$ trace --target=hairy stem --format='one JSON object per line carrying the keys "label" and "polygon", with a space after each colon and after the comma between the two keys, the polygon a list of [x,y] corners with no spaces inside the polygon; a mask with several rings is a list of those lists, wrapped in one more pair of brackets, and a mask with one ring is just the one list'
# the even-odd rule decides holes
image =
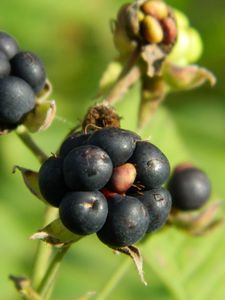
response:
{"label": "hairy stem", "polygon": [[17,135],[21,140],[30,150],[36,157],[39,161],[41,163],[42,163],[48,158],[47,154],[45,154],[43,150],[39,148],[35,142],[33,140],[30,135],[25,126],[22,125],[17,128],[16,133]]}
{"label": "hairy stem", "polygon": [[64,248],[57,249],[57,251],[52,260],[42,280],[39,285],[38,289],[37,290],[40,295],[42,299],[42,300],[46,300],[46,297],[50,298],[49,297],[49,291],[51,290],[54,283],[55,279],[56,276],[62,260],[65,255],[67,252],[70,246],[70,245],[66,246],[62,247]]}
{"label": "hairy stem", "polygon": [[115,288],[118,284],[127,271],[132,262],[130,258],[126,257],[125,257],[123,261],[115,271],[112,275],[110,279],[108,279],[106,284],[105,284],[103,289],[99,291],[99,292],[95,298],[95,300],[105,300]]}

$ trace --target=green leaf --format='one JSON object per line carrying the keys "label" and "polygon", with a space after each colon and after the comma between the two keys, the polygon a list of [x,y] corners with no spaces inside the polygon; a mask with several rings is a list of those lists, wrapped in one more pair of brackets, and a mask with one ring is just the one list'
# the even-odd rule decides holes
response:
{"label": "green leaf", "polygon": [[46,203],[46,202],[42,196],[41,192],[40,191],[38,179],[38,172],[28,169],[18,166],[14,166],[13,171],[14,174],[18,169],[20,171],[23,178],[25,184],[31,193],[39,199]]}
{"label": "green leaf", "polygon": [[51,125],[55,117],[56,111],[56,104],[54,100],[48,101],[47,100],[42,102],[37,103],[33,111],[29,113],[23,123],[27,128],[32,133],[45,130]]}
{"label": "green leaf", "polygon": [[83,236],[77,235],[68,230],[62,223],[60,219],[56,219],[42,229],[37,232],[31,236],[32,241],[33,240],[40,240],[52,245],[60,247],[79,241]]}

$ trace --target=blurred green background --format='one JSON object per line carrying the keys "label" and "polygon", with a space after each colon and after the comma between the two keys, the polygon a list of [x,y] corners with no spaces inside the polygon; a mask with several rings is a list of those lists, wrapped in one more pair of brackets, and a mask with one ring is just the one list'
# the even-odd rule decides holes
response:
{"label": "blurred green background", "polygon": [[[109,20],[115,17],[118,7],[126,1],[119,0],[75,0],[54,1],[50,0],[9,0],[1,0],[0,24],[2,30],[14,35],[23,49],[32,51],[40,56],[45,63],[48,75],[54,87],[52,98],[57,100],[58,110],[56,120],[48,131],[34,135],[34,139],[49,154],[56,150],[64,136],[77,120],[82,119],[87,108],[94,101],[99,79],[107,64],[116,54],[111,37]],[[225,288],[224,284],[225,272],[225,240],[224,226],[207,236],[194,238],[176,229],[169,229],[152,236],[148,242],[141,247],[144,258],[144,268],[148,286],[144,287],[139,280],[134,267],[126,264],[125,258],[121,255],[114,255],[111,250],[99,242],[95,236],[87,237],[74,246],[67,255],[60,271],[52,300],[69,300],[75,299],[89,291],[101,292],[119,271],[122,279],[108,297],[108,300],[166,299],[219,300],[225,299]],[[207,172],[213,184],[213,200],[225,198],[225,86],[224,82],[225,56],[225,40],[223,36],[225,3],[220,0],[168,0],[168,3],[185,12],[189,17],[192,25],[200,31],[204,44],[204,51],[200,64],[212,70],[219,80],[214,89],[205,86],[195,91],[171,95],[163,105],[145,132],[145,137],[151,137],[151,141],[155,143],[167,154],[172,165],[182,161],[190,160]],[[32,267],[32,261],[37,243],[29,240],[29,236],[41,227],[44,208],[26,189],[19,174],[12,175],[12,166],[18,165],[37,170],[39,166],[37,161],[18,139],[15,133],[0,138],[0,234],[1,238],[0,257],[0,299],[9,300],[20,299],[8,278],[8,274],[29,275]],[[134,88],[126,97],[125,101],[117,106],[119,114],[123,116],[123,126],[130,129],[135,129],[138,100],[138,88]]]}

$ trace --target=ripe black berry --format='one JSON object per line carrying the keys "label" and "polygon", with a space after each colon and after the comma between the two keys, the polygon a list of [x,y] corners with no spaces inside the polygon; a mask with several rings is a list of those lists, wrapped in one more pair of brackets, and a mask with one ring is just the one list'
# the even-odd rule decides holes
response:
{"label": "ripe black berry", "polygon": [[207,176],[203,171],[193,166],[185,164],[183,168],[182,165],[177,166],[172,175],[169,182],[168,187],[172,197],[173,205],[175,207],[182,210],[190,210],[197,209],[201,207],[205,204],[209,197],[211,192],[211,185]]}
{"label": "ripe black berry", "polygon": [[119,247],[131,245],[135,243],[143,237],[148,227],[149,221],[149,215],[147,210],[145,206],[136,198],[128,196],[121,196],[117,195],[108,200],[108,205],[109,209],[107,218],[105,223],[101,230],[97,234],[99,239],[104,243],[110,246],[115,247]]}
{"label": "ripe black berry", "polygon": [[35,96],[30,86],[23,80],[19,78],[11,76],[0,78],[0,123],[11,124],[19,124],[24,115],[33,109],[35,104]]}
{"label": "ripe black berry", "polygon": [[130,131],[118,128],[107,127],[94,132],[88,141],[89,144],[95,145],[100,147],[107,152],[111,159],[114,167],[124,164],[132,155],[136,145],[136,141],[141,139],[138,135]]}
{"label": "ripe black berry", "polygon": [[108,207],[107,202],[105,198],[102,193],[97,191],[95,192],[73,192],[66,194],[61,203],[59,208],[59,212],[62,223],[71,231],[77,234],[82,235],[87,235],[96,232],[101,229],[106,219],[108,211]]}
{"label": "ripe black berry", "polygon": [[7,55],[8,59],[10,59],[19,52],[19,47],[15,39],[11,36],[4,32],[0,32],[0,50],[2,51]]}
{"label": "ripe black berry", "polygon": [[27,52],[20,52],[15,55],[11,61],[11,68],[12,74],[21,78],[24,80],[31,86],[35,93],[37,93],[42,90],[44,86],[46,78],[45,70],[43,62],[34,54],[30,52],[26,51]]}
{"label": "ripe black berry", "polygon": [[11,69],[9,61],[7,56],[4,52],[0,50],[0,78],[4,77],[5,76],[9,75]]}
{"label": "ripe black berry", "polygon": [[68,153],[75,148],[79,147],[80,146],[86,145],[87,140],[91,135],[90,133],[86,134],[87,133],[76,132],[69,136],[62,144],[59,151],[59,156],[65,158]]}
{"label": "ripe black berry", "polygon": [[161,186],[165,182],[169,175],[170,170],[170,166],[168,160],[164,154],[154,145],[148,142],[142,141],[138,141],[134,152],[130,160],[135,166],[137,170],[137,180],[147,189],[155,188]]}
{"label": "ripe black berry", "polygon": [[39,185],[41,193],[45,200],[50,204],[56,207],[58,207],[63,197],[66,193],[68,190],[65,184],[63,176],[62,167],[62,159],[58,157],[53,157],[53,156],[49,158],[48,158],[41,167],[39,171]]}
{"label": "ripe black berry", "polygon": [[171,209],[172,203],[171,196],[169,192],[165,189],[161,187],[161,188],[151,190],[143,192],[143,195],[139,195],[138,198],[145,206],[147,208],[149,215],[150,222],[148,227],[147,232],[151,232],[161,227],[165,224]]}
{"label": "ripe black berry", "polygon": [[63,168],[65,181],[68,187],[74,190],[84,190],[89,191],[101,189],[107,183],[111,176],[113,167],[111,160],[107,153],[100,148],[92,145],[87,145],[76,148],[69,152],[65,159]]}

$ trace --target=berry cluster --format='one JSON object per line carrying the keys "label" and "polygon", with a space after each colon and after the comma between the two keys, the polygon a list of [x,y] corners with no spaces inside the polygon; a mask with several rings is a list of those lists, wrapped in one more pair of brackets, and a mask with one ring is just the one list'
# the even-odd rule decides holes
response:
{"label": "berry cluster", "polygon": [[61,220],[68,229],[77,234],[85,235],[97,232],[99,239],[104,243],[113,247],[119,247],[133,244],[142,238],[147,232],[151,232],[162,226],[166,221],[171,208],[171,198],[169,192],[160,186],[168,179],[170,169],[168,160],[162,152],[154,145],[141,139],[136,133],[118,128],[106,127],[93,132],[85,133],[73,133],[62,143],[58,156],[49,157],[41,167],[39,173],[39,184],[42,195],[51,205],[58,207]]}
{"label": "berry cluster", "polygon": [[[131,47],[132,49],[132,43],[136,43],[142,45],[156,44],[163,48],[166,52],[170,52],[177,39],[177,26],[174,15],[173,11],[167,4],[162,1],[154,0],[147,0],[123,5],[118,14],[117,19],[115,23],[115,30],[114,39],[116,47],[119,51],[123,51]],[[128,45],[130,41],[131,45]]]}
{"label": "berry cluster", "polygon": [[144,39],[149,43],[159,43],[170,44],[175,42],[177,35],[176,23],[170,9],[164,2],[160,1],[148,0],[142,4],[141,9],[139,15],[139,20],[141,20],[141,29]]}
{"label": "berry cluster", "polygon": [[15,39],[11,36],[4,32],[0,32],[0,129],[7,129],[12,128],[21,123],[25,115],[33,109],[35,105],[35,97],[43,89],[46,79],[45,69],[41,60],[33,53],[26,51],[21,51]]}

